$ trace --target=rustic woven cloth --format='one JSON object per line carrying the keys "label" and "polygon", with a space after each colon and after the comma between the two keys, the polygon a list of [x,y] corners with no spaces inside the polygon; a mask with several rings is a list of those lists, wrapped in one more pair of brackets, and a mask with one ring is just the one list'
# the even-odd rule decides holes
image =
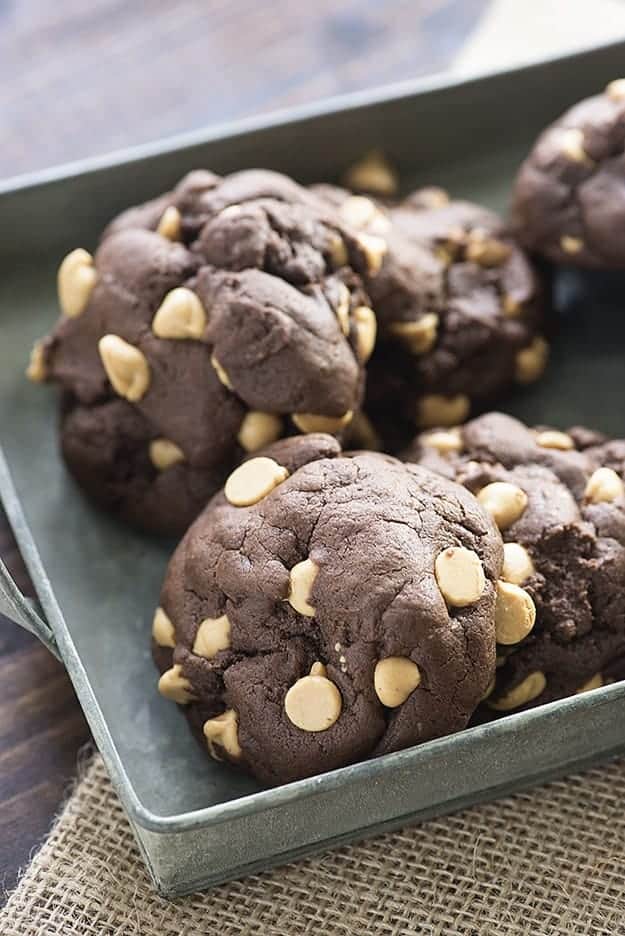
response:
{"label": "rustic woven cloth", "polygon": [[618,936],[625,933],[625,759],[544,787],[319,856],[170,903],[153,892],[128,825],[99,757],[95,757],[48,838],[0,915],[1,936],[185,936],[258,934],[262,936],[400,936],[560,936]]}

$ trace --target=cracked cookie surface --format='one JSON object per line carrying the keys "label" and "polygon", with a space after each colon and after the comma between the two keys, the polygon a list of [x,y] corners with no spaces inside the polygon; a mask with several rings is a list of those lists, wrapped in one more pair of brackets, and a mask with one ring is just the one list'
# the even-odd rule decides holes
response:
{"label": "cracked cookie surface", "polygon": [[611,81],[602,93],[579,102],[543,131],[520,168],[515,184],[511,209],[512,224],[521,242],[529,249],[558,264],[599,269],[625,269],[625,192],[625,79]]}
{"label": "cracked cookie surface", "polygon": [[333,437],[313,434],[280,441],[242,464],[185,535],[170,563],[153,629],[153,648],[163,694],[181,704],[194,730],[213,755],[241,765],[267,784],[285,782],[409,746],[463,728],[493,676],[495,660],[494,621],[496,583],[501,572],[502,544],[493,522],[465,489],[425,469],[376,453],[343,454]]}
{"label": "cracked cookie surface", "polygon": [[356,268],[365,262],[357,240],[319,199],[284,175],[251,169],[222,178],[205,171],[192,172],[170,193],[123,213],[107,227],[94,257],[82,248],[71,252],[59,267],[58,282],[62,316],[50,336],[37,345],[28,372],[33,379],[55,382],[63,391],[61,440],[66,462],[83,487],[98,501],[141,526],[164,532],[182,532],[243,456],[285,435],[317,429],[338,433],[348,425],[362,402],[365,364],[375,345],[376,321]]}
{"label": "cracked cookie surface", "polygon": [[500,413],[489,413],[457,428],[424,433],[416,439],[407,457],[467,486],[497,522],[504,540],[504,564],[499,588],[497,624],[498,656],[497,679],[488,703],[494,710],[507,711],[545,702],[600,685],[623,668],[625,650],[625,443],[577,426],[565,432],[544,427],[531,430],[514,418]]}
{"label": "cracked cookie surface", "polygon": [[482,405],[516,382],[523,385],[539,378],[547,362],[549,347],[542,334],[543,300],[539,278],[526,255],[506,230],[500,217],[485,208],[467,201],[451,200],[444,190],[432,187],[417,190],[399,202],[385,203],[322,184],[314,189],[349,225],[384,243],[385,251],[375,275],[365,274],[365,282],[378,318],[379,340],[369,368],[367,408],[384,437],[393,445],[393,433],[409,437],[410,427],[453,424],[466,419],[473,405]]}

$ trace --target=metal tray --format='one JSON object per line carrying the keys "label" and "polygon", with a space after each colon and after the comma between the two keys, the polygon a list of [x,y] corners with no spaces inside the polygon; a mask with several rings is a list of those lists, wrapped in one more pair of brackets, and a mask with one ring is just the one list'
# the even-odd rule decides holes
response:
{"label": "metal tray", "polygon": [[[625,682],[509,717],[419,747],[272,790],[260,790],[254,782],[203,756],[174,707],[158,695],[149,649],[149,623],[171,546],[128,531],[86,503],[61,465],[55,442],[55,395],[25,382],[23,369],[32,341],[47,331],[56,316],[55,269],[65,250],[78,245],[93,247],[100,229],[115,212],[164,190],[184,172],[200,165],[220,171],[261,164],[291,172],[303,181],[331,179],[369,146],[382,145],[398,165],[407,187],[421,182],[445,184],[453,192],[503,208],[512,173],[536,132],[566,106],[625,71],[625,41],[549,62],[459,82],[437,78],[358,96],[259,122],[255,121],[22,180],[0,190],[0,494],[36,588],[40,604],[26,601],[0,565],[0,609],[35,633],[64,661],[158,889],[170,897],[204,887],[334,844],[490,798],[625,749]],[[529,420],[561,424],[582,421],[624,435],[625,320],[610,307],[611,281],[596,280],[584,315],[579,315],[579,281],[558,282],[558,296],[568,315],[547,379],[508,407]]]}

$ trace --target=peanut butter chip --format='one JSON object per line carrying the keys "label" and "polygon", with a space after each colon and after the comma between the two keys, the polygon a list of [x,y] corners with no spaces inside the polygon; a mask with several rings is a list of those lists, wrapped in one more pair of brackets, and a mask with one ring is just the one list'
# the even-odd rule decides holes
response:
{"label": "peanut butter chip", "polygon": [[248,452],[255,452],[280,438],[283,428],[282,419],[276,414],[257,411],[251,411],[246,414],[241,424],[237,438],[240,445]]}
{"label": "peanut butter chip", "polygon": [[566,254],[574,255],[582,251],[584,245],[582,239],[578,237],[567,235],[563,235],[560,240],[560,247]]}
{"label": "peanut butter chip", "polygon": [[563,451],[572,450],[574,447],[573,439],[566,433],[555,430],[545,430],[537,434],[535,441],[541,447]]}
{"label": "peanut butter chip", "polygon": [[440,426],[453,426],[464,421],[470,412],[470,400],[466,395],[460,394],[453,396],[448,396],[436,394],[422,396],[418,404],[417,411],[417,419],[420,426],[426,428]]}
{"label": "peanut butter chip", "polygon": [[356,324],[357,336],[356,342],[358,358],[362,362],[368,361],[374,349],[376,340],[377,330],[377,324],[376,317],[372,309],[367,306],[358,306],[353,313],[354,319]]}
{"label": "peanut butter chip", "polygon": [[513,318],[518,317],[521,313],[523,308],[521,303],[513,296],[509,294],[505,294],[502,299],[502,309],[505,316]]}
{"label": "peanut butter chip", "polygon": [[143,353],[137,348],[116,335],[109,334],[100,339],[98,346],[100,356],[104,369],[111,384],[116,393],[131,402],[137,402],[145,395],[150,383],[150,370],[148,362]]}
{"label": "peanut butter chip", "polygon": [[384,238],[372,234],[362,233],[357,238],[359,246],[364,254],[368,273],[372,277],[374,277],[380,272],[387,249],[387,244]]}
{"label": "peanut butter chip", "polygon": [[494,482],[481,489],[477,495],[477,499],[484,508],[490,514],[500,530],[504,530],[521,517],[527,507],[528,499],[526,493],[516,485],[506,482]]}
{"label": "peanut butter chip", "polygon": [[214,354],[213,353],[210,360],[219,380],[227,389],[232,390],[233,386],[229,377],[229,376]]}
{"label": "peanut butter chip", "polygon": [[601,673],[597,673],[575,691],[577,694],[596,689],[600,688],[604,685],[604,681]]}
{"label": "peanut butter chip", "polygon": [[236,713],[232,708],[222,714],[206,721],[203,726],[203,733],[206,738],[210,755],[216,760],[222,759],[218,752],[217,748],[222,748],[231,758],[236,759],[240,758],[242,752],[238,739],[238,718]]}
{"label": "peanut butter chip", "polygon": [[348,264],[349,260],[348,252],[345,243],[340,235],[334,234],[329,245],[328,250],[333,266],[338,269]]}
{"label": "peanut butter chip", "polygon": [[379,660],[374,670],[374,685],[376,693],[381,703],[386,707],[393,708],[402,705],[414,690],[420,685],[421,677],[418,666],[408,658],[395,656]]}
{"label": "peanut butter chip", "polygon": [[422,437],[423,444],[438,451],[442,455],[461,452],[463,448],[463,443],[461,433],[459,429],[454,427],[447,430],[440,430],[431,432]]}
{"label": "peanut butter chip", "polygon": [[496,634],[497,643],[504,645],[509,645],[518,643],[526,637],[534,627],[536,616],[536,608],[530,595],[518,585],[500,580],[497,584],[497,593],[495,614]]}
{"label": "peanut butter chip", "polygon": [[436,342],[439,318],[435,313],[427,313],[417,320],[410,322],[393,322],[389,328],[390,333],[397,337],[414,355],[421,355],[430,350]]}
{"label": "peanut butter chip", "polygon": [[29,362],[25,372],[28,379],[34,382],[41,382],[45,381],[47,374],[43,342],[37,340],[34,344],[31,350]]}
{"label": "peanut butter chip", "polygon": [[288,477],[288,471],[271,458],[260,456],[244,462],[232,472],[226,482],[224,490],[225,496],[230,504],[241,507],[251,505],[259,501],[268,494]]}
{"label": "peanut butter chip", "polygon": [[171,241],[179,241],[181,238],[181,216],[179,210],[174,206],[168,206],[161,217],[157,229],[157,233],[163,237]]}
{"label": "peanut butter chip", "polygon": [[198,296],[191,290],[185,287],[177,287],[167,294],[156,313],[152,322],[152,330],[157,337],[165,339],[198,339],[202,336],[206,323],[206,314],[203,306]]}
{"label": "peanut butter chip", "polygon": [[510,256],[511,252],[510,246],[482,232],[476,230],[470,233],[465,253],[466,260],[475,263],[484,267],[494,267],[499,266],[506,262]]}
{"label": "peanut butter chip", "polygon": [[485,237],[484,232],[474,231],[469,235],[464,226],[457,224],[448,228],[443,242],[447,249],[451,251],[455,258],[462,247],[466,245],[469,236],[474,240]]}
{"label": "peanut butter chip", "polygon": [[512,583],[516,585],[521,585],[534,574],[535,570],[532,560],[528,552],[521,544],[514,542],[504,543],[504,562],[501,577],[504,581]]}
{"label": "peanut butter chip", "polygon": [[585,490],[585,498],[593,503],[612,502],[624,496],[625,492],[625,487],[622,480],[616,472],[609,468],[601,467],[592,474],[587,483]]}
{"label": "peanut butter chip", "polygon": [[441,208],[448,204],[450,200],[448,192],[442,188],[434,186],[430,186],[419,191],[418,200],[419,206],[428,209],[436,209]]}
{"label": "peanut butter chip", "polygon": [[378,213],[378,209],[372,200],[364,196],[354,195],[346,199],[340,207],[339,212],[343,220],[349,225],[357,229],[365,228],[375,217]]}
{"label": "peanut butter chip", "polygon": [[464,547],[449,547],[437,555],[435,562],[435,575],[440,590],[449,606],[462,607],[475,603],[482,596],[485,586],[485,577],[481,561],[475,552]]}
{"label": "peanut butter chip", "polygon": [[455,250],[449,246],[439,245],[434,248],[434,254],[444,267],[448,267],[454,262],[455,256]]}
{"label": "peanut butter chip", "polygon": [[349,410],[340,417],[331,417],[318,414],[296,413],[292,414],[291,418],[296,427],[303,433],[315,433],[319,432],[332,434],[338,432],[351,422],[353,415],[353,411]]}
{"label": "peanut butter chip", "polygon": [[350,327],[350,310],[351,300],[350,293],[345,284],[341,283],[339,300],[335,310],[338,321],[342,332],[345,336],[349,335]]}
{"label": "peanut butter chip", "polygon": [[227,615],[223,615],[215,619],[206,617],[199,625],[191,652],[206,659],[212,659],[219,651],[227,649],[231,646],[231,626]]}
{"label": "peanut butter chip", "polygon": [[616,101],[625,100],[625,79],[615,79],[608,84],[606,88],[606,93],[608,97]]}
{"label": "peanut butter chip", "polygon": [[176,647],[174,626],[162,607],[158,607],[154,615],[152,629],[152,634],[154,641],[160,646],[174,648]]}
{"label": "peanut butter chip", "polygon": [[351,196],[340,206],[339,213],[346,224],[358,231],[366,230],[370,234],[381,236],[387,234],[391,226],[390,220],[374,203],[371,199],[358,195]]}
{"label": "peanut butter chip", "polygon": [[561,130],[560,143],[562,152],[573,162],[583,163],[590,167],[594,166],[594,161],[589,157],[584,148],[584,134],[582,130],[578,128],[567,128]]}
{"label": "peanut butter chip", "polygon": [[161,694],[168,699],[182,705],[187,704],[194,699],[191,689],[191,684],[187,678],[182,675],[182,669],[180,664],[174,664],[170,669],[164,672],[160,678],[158,685],[158,689]]}
{"label": "peanut butter chip", "polygon": [[518,352],[516,357],[515,374],[516,380],[521,383],[530,383],[538,379],[544,371],[546,366],[549,354],[549,345],[542,336],[537,336],[533,340],[527,347],[522,349]]}
{"label": "peanut butter chip", "polygon": [[318,566],[309,558],[296,564],[290,571],[290,576],[288,600],[292,607],[299,613],[305,616],[311,617],[315,615],[315,609],[310,603],[310,596],[314,582],[318,573]]}
{"label": "peanut butter chip", "polygon": [[531,701],[539,696],[545,689],[547,684],[545,675],[539,671],[535,671],[527,676],[524,680],[504,695],[495,700],[488,701],[488,705],[493,709],[500,711],[508,711],[519,707]]}
{"label": "peanut butter chip", "polygon": [[342,707],[342,698],[337,686],[330,680],[314,665],[310,675],[301,678],[291,686],[286,694],[284,703],[286,715],[295,726],[307,732],[319,732],[327,730],[336,722],[340,715]]}
{"label": "peanut butter chip", "polygon": [[158,471],[164,471],[185,460],[185,456],[180,447],[170,440],[163,438],[159,438],[150,442],[149,449],[149,454],[151,462]]}
{"label": "peanut butter chip", "polygon": [[57,283],[59,301],[63,314],[69,317],[76,317],[84,311],[97,280],[97,273],[94,267],[93,257],[85,249],[79,248],[70,252],[63,260],[58,270]]}
{"label": "peanut butter chip", "polygon": [[391,196],[397,193],[399,181],[397,174],[381,151],[374,150],[367,154],[360,160],[349,168],[345,174],[345,183],[349,188],[367,191],[382,196]]}

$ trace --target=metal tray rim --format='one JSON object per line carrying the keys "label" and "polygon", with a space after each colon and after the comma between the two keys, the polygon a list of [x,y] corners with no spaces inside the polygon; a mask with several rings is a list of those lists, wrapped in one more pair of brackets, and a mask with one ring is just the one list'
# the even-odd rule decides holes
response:
{"label": "metal tray rim", "polygon": [[593,42],[585,43],[565,53],[533,58],[519,64],[507,67],[479,68],[463,71],[442,71],[412,79],[408,79],[354,92],[322,98],[299,106],[282,108],[232,121],[221,122],[214,125],[111,151],[105,154],[59,164],[50,168],[11,176],[0,180],[0,196],[13,194],[71,179],[77,176],[93,174],[128,164],[260,130],[272,129],[316,118],[365,108],[373,104],[404,100],[432,92],[450,90],[490,81],[499,77],[526,74],[552,63],[571,61],[598,50],[614,50],[625,45],[625,29],[609,42]]}

